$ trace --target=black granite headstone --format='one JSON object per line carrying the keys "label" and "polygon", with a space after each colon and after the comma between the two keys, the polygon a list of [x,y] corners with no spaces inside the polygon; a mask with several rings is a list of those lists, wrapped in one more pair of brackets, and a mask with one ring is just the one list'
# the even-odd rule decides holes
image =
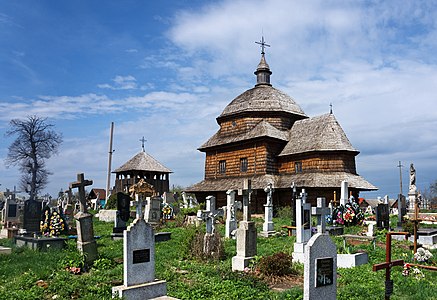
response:
{"label": "black granite headstone", "polygon": [[127,194],[120,192],[118,193],[117,194],[117,208],[118,214],[121,220],[125,222],[127,222],[129,220],[130,216],[130,202],[131,198]]}
{"label": "black granite headstone", "polygon": [[390,222],[389,215],[389,205],[387,204],[378,204],[378,206],[376,208],[376,224],[378,229],[389,229],[389,220]]}
{"label": "black granite headstone", "polygon": [[37,201],[33,200],[29,200],[25,202],[24,206],[23,227],[28,233],[35,232],[39,232],[40,230],[40,222],[42,218],[42,214],[41,203]]}
{"label": "black granite headstone", "polygon": [[17,216],[17,204],[9,204],[8,213],[7,217],[10,218],[16,218]]}

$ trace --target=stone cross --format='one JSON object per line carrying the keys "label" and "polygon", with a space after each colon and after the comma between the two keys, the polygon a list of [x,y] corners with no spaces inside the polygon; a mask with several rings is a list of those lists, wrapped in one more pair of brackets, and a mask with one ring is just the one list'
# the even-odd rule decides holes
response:
{"label": "stone cross", "polygon": [[272,220],[273,218],[273,207],[272,198],[274,190],[273,186],[272,188],[272,183],[269,183],[267,187],[263,190],[266,192],[267,196],[267,201],[265,205],[264,204],[265,210],[263,228],[263,229],[260,233],[261,236],[268,237],[275,234],[274,228],[274,224]]}
{"label": "stone cross", "polygon": [[225,236],[226,238],[230,238],[233,231],[235,231],[237,228],[235,212],[235,191],[231,190],[226,191],[227,197],[227,210],[226,215],[225,232]]}
{"label": "stone cross", "polygon": [[206,199],[206,210],[199,210],[197,214],[198,219],[204,220],[206,223],[206,233],[209,234],[214,234],[215,232],[215,218],[219,216],[223,216],[223,209],[215,210],[216,200],[214,196],[207,196]]}
{"label": "stone cross", "polygon": [[249,179],[244,179],[243,184],[243,221],[250,221],[251,219],[250,208],[251,196],[252,192],[251,185],[251,180]]}
{"label": "stone cross", "polygon": [[326,225],[326,220],[325,216],[330,213],[330,209],[325,206],[325,198],[317,198],[317,207],[313,207],[312,210],[312,215],[316,215],[317,217],[317,232],[320,233],[325,233]]}
{"label": "stone cross", "polygon": [[272,183],[269,183],[267,187],[263,190],[266,192],[267,196],[266,206],[271,206],[272,204],[272,198],[274,190],[273,186],[272,188]]}
{"label": "stone cross", "polygon": [[78,188],[79,194],[80,207],[80,211],[86,213],[87,211],[87,207],[85,193],[85,187],[93,184],[93,180],[85,180],[84,177],[84,173],[78,173],[77,176],[77,181],[75,182],[70,183],[70,189],[74,188]]}

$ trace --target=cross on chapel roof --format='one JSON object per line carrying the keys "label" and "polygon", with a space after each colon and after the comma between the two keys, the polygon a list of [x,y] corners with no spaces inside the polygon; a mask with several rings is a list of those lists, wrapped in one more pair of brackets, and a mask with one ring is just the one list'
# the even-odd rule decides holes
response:
{"label": "cross on chapel roof", "polygon": [[262,50],[261,53],[263,56],[265,53],[265,47],[270,47],[270,45],[266,43],[265,43],[264,39],[263,35],[262,38],[260,42],[254,42],[257,44],[262,45],[260,46]]}

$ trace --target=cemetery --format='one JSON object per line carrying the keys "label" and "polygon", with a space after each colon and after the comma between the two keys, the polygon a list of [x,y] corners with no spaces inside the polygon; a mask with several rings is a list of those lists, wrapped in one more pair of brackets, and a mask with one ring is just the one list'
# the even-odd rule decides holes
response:
{"label": "cemetery", "polygon": [[[179,202],[154,196],[153,186],[141,181],[130,188],[130,194],[118,194],[113,218],[99,220],[99,211],[90,208],[92,204],[80,201],[86,186],[92,183],[83,173],[70,186],[79,190],[78,209],[73,219],[60,221],[55,207],[50,210],[47,206],[41,210],[40,228],[26,226],[31,234],[18,233],[12,238],[0,239],[1,286],[0,299],[96,299],[109,299],[120,297],[127,299],[194,299],[200,298],[221,299],[358,299],[390,297],[396,299],[431,299],[437,290],[431,283],[437,279],[437,264],[434,237],[437,233],[432,223],[421,224],[423,217],[429,214],[416,203],[415,210],[402,217],[403,227],[397,228],[398,216],[383,208],[377,208],[383,212],[374,222],[373,215],[362,212],[353,201],[333,207],[323,196],[316,199],[317,206],[310,205],[304,188],[289,203],[295,203],[295,221],[290,207],[277,208],[274,215],[270,210],[273,205],[269,201],[274,188],[267,185],[266,214],[252,214],[250,208],[251,180],[242,181],[241,190],[227,192],[229,206],[218,207],[215,197],[211,196],[203,200],[197,199],[187,206],[182,195]],[[187,222],[186,214],[197,209],[195,224]],[[37,224],[30,214],[24,214],[23,224]],[[65,230],[72,222],[76,229],[77,237]],[[328,227],[342,228],[343,234],[333,235]],[[244,196],[242,203],[235,202],[234,195],[239,192]],[[167,207],[177,207],[179,212],[170,216]],[[290,235],[281,227],[290,225],[295,228]],[[49,214],[56,222],[45,227]],[[2,219],[4,228],[10,225]],[[113,238],[121,232],[121,237]]]}

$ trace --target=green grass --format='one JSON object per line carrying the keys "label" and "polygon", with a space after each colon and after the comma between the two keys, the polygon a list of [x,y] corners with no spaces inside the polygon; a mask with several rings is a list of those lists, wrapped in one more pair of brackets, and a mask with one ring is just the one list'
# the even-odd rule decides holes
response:
{"label": "green grass", "polygon": [[[112,224],[94,220],[95,235],[101,236],[98,242],[99,258],[91,269],[80,275],[74,275],[66,270],[66,266],[81,266],[81,257],[77,251],[74,239],[69,241],[67,249],[60,251],[40,252],[22,248],[16,248],[7,239],[0,240],[0,245],[13,247],[12,255],[0,255],[0,299],[54,299],[98,299],[111,299],[111,287],[122,284],[123,275],[122,252],[122,240],[111,241]],[[302,287],[296,287],[284,292],[271,291],[266,283],[253,276],[231,271],[231,259],[235,254],[236,241],[231,239],[224,242],[226,258],[221,261],[197,261],[190,256],[190,243],[196,231],[205,229],[190,227],[177,227],[174,221],[158,230],[172,232],[171,241],[156,243],[156,278],[167,280],[168,295],[183,299],[303,299]],[[372,264],[385,261],[385,249],[378,247],[375,251],[370,243],[365,242],[359,245],[351,246],[349,250],[356,251],[364,250],[369,253],[369,263],[352,269],[338,269],[338,292],[337,299],[382,299],[384,294],[384,271],[372,272]],[[402,267],[394,267],[392,274],[394,285],[394,293],[390,299],[437,299],[437,273],[424,270],[425,278],[418,280],[411,276],[405,277],[401,275]],[[292,253],[295,237],[288,237],[281,226],[290,223],[288,218],[274,218],[275,230],[284,234],[269,238],[258,238],[257,243],[258,257],[269,255],[279,252]],[[392,259],[404,259],[411,262],[412,254],[406,242],[393,241]],[[356,233],[362,230],[359,226],[346,228],[345,233]],[[385,243],[385,236],[382,232],[378,237],[378,243]],[[333,237],[338,247],[342,247],[342,238]],[[217,230],[224,236],[224,225],[217,225]],[[262,226],[262,219],[255,219],[259,231]],[[298,264],[298,269],[303,273],[303,266]]]}

